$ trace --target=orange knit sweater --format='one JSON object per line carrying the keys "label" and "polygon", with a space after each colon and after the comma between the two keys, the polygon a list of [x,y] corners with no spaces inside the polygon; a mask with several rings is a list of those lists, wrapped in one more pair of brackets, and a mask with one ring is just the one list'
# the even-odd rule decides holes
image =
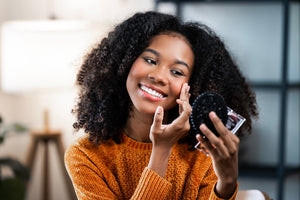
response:
{"label": "orange knit sweater", "polygon": [[[215,200],[219,199],[214,192],[214,188],[217,178],[213,170],[211,159],[198,151],[188,151],[188,146],[185,144],[176,144],[173,148],[168,164],[167,171],[164,179],[147,167],[151,152],[152,147],[152,143],[143,143],[135,141],[123,134],[122,143],[118,144],[111,140],[96,146],[85,137],[77,139],[67,150],[65,156],[65,162],[67,170],[72,180],[78,199],[82,200],[115,199],[149,199],[153,200],[164,199],[188,199]],[[236,190],[231,199],[235,198],[237,190]]]}

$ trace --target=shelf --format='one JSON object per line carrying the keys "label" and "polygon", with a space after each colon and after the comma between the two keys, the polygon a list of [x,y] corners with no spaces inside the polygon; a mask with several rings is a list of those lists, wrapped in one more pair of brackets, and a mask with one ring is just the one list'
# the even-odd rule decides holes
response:
{"label": "shelf", "polygon": [[[268,89],[272,90],[281,89],[282,85],[280,82],[250,82],[250,83],[253,88],[260,89]],[[291,83],[287,83],[286,85],[287,89],[300,89],[300,82],[295,82]]]}
{"label": "shelf", "polygon": [[[247,164],[242,164],[239,168],[239,177],[261,178],[266,178],[277,179],[279,175],[278,172],[278,170],[276,166],[268,165]],[[296,167],[285,166],[285,177],[298,173],[300,173],[300,166]]]}

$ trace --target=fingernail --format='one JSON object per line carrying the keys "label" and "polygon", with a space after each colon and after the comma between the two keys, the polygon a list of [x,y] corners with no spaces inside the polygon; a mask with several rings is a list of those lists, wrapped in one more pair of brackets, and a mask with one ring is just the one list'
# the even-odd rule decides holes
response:
{"label": "fingernail", "polygon": [[216,118],[216,113],[212,111],[210,115],[211,115],[212,118]]}
{"label": "fingernail", "polygon": [[189,86],[188,83],[184,83],[184,85],[186,88],[187,91]]}
{"label": "fingernail", "polygon": [[206,127],[203,123],[202,125],[201,123],[200,128],[202,131],[206,131],[207,128]]}
{"label": "fingernail", "polygon": [[162,107],[160,106],[158,106],[156,110],[157,115],[158,114],[161,114],[162,112]]}

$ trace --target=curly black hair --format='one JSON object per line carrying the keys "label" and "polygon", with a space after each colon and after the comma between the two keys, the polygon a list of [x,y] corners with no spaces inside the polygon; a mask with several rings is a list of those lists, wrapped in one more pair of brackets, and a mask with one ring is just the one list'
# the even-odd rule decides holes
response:
{"label": "curly black hair", "polygon": [[[129,115],[130,109],[132,104],[126,88],[126,80],[132,65],[135,60],[149,44],[150,39],[161,33],[172,32],[178,33],[185,37],[191,45],[195,57],[193,72],[189,82],[191,95],[190,104],[200,94],[206,91],[211,91],[216,92],[222,95],[227,105],[247,119],[241,130],[251,132],[251,118],[258,115],[255,95],[231,57],[224,44],[216,34],[204,24],[193,22],[184,22],[179,18],[175,16],[151,11],[152,12],[137,13],[120,24],[115,27],[106,37],[87,54],[77,76],[77,84],[79,87],[79,96],[77,104],[73,110],[76,115],[77,119],[73,126],[76,130],[82,129],[89,134],[89,139],[96,144],[111,139],[120,144],[120,139],[121,131],[125,124]],[[176,107],[168,111],[168,122],[170,122],[178,116],[178,105]],[[193,146],[195,141],[194,134],[189,134],[184,141]]]}

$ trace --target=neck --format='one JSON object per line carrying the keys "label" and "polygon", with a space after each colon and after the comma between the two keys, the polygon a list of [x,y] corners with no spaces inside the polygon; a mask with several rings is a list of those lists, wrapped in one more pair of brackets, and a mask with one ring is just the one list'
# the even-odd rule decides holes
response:
{"label": "neck", "polygon": [[150,137],[149,139],[150,128],[152,124],[153,120],[153,114],[149,114],[141,113],[133,109],[133,111],[131,111],[130,116],[128,119],[124,128],[124,131],[127,136],[137,141],[144,142],[151,142]]}

